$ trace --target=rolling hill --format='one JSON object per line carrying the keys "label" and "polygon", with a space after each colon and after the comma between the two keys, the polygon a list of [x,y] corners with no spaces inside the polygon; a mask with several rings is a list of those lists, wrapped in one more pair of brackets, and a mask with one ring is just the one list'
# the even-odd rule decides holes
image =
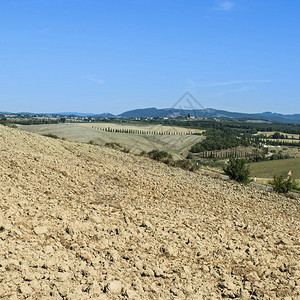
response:
{"label": "rolling hill", "polygon": [[109,148],[54,139],[16,129],[0,126],[0,298],[7,299],[220,299],[228,298],[247,299],[296,299],[300,294],[300,243],[299,239],[300,217],[300,205],[298,201],[253,188],[170,167],[146,158],[116,151]]}
{"label": "rolling hill", "polygon": [[287,123],[300,123],[300,114],[287,115],[269,112],[257,113],[247,113],[231,112],[223,110],[219,110],[211,108],[203,109],[198,109],[192,110],[172,108],[158,109],[153,107],[153,108],[138,109],[127,111],[119,115],[119,117],[127,118],[150,117],[167,117],[186,116],[190,115],[195,117],[222,118],[244,119],[255,120],[262,120],[274,122]]}
{"label": "rolling hill", "polygon": [[[180,116],[185,117],[189,115],[196,117],[219,118],[243,119],[248,120],[256,120],[283,123],[300,123],[300,114],[282,114],[269,112],[257,113],[249,113],[233,112],[211,108],[189,110],[187,109],[169,108],[158,109],[154,107],[150,108],[137,109],[126,111],[118,115],[116,115],[109,113],[87,113],[71,112],[49,113],[36,113],[24,112],[18,113],[24,115],[57,115],[85,117],[108,118],[145,118],[149,117],[153,118],[157,117],[161,118],[166,117],[175,117]],[[12,114],[7,112],[0,112],[0,115],[5,114]]]}

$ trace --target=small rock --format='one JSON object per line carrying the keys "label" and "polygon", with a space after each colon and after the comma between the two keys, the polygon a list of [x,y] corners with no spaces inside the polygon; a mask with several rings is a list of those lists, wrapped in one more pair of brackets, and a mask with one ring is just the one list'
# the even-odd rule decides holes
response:
{"label": "small rock", "polygon": [[255,271],[251,272],[245,276],[248,281],[252,282],[259,281],[260,279]]}
{"label": "small rock", "polygon": [[21,290],[19,291],[23,294],[31,295],[30,294],[32,293],[32,289],[29,285],[25,284],[22,284],[19,289]]}
{"label": "small rock", "polygon": [[141,226],[141,227],[145,227],[151,229],[152,227],[152,225],[149,221],[145,220],[145,222],[144,220]]}
{"label": "small rock", "polygon": [[122,290],[122,282],[118,280],[115,280],[111,282],[106,285],[104,289],[104,292],[107,292],[115,294],[120,294]]}
{"label": "small rock", "polygon": [[155,277],[163,277],[164,273],[162,269],[158,267],[154,267],[153,269]]}
{"label": "small rock", "polygon": [[33,230],[36,235],[41,235],[47,233],[48,230],[47,227],[43,226],[37,226],[36,228],[35,226]]}
{"label": "small rock", "polygon": [[138,270],[142,270],[143,268],[143,262],[141,260],[137,260],[134,265]]}

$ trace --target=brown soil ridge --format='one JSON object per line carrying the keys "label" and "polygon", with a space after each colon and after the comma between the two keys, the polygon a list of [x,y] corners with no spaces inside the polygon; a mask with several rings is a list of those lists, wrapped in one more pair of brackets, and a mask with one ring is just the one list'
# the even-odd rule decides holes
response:
{"label": "brown soil ridge", "polygon": [[108,148],[53,139],[11,128],[0,126],[0,299],[218,299],[225,298],[248,299],[295,299],[300,296],[300,283],[299,202],[271,193],[170,167],[146,158],[120,152]]}

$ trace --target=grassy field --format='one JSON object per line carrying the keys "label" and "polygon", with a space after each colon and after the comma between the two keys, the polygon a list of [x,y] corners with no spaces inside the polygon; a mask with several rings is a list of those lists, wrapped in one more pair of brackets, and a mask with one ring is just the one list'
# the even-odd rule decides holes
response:
{"label": "grassy field", "polygon": [[255,175],[258,178],[271,178],[275,175],[282,174],[288,174],[289,170],[291,170],[293,178],[298,179],[300,179],[300,158],[295,158],[291,159],[286,159],[280,160],[266,161],[254,163],[250,164],[251,174],[254,178]]}
{"label": "grassy field", "polygon": [[[123,125],[111,123],[76,123],[68,124],[54,124],[32,125],[19,125],[18,127],[24,130],[41,134],[53,134],[59,137],[74,141],[84,142],[88,143],[92,140],[101,145],[112,142],[120,144],[134,153],[139,153],[142,151],[150,151],[154,149],[163,150],[167,151],[175,155],[175,158],[181,158],[186,156],[191,146],[203,139],[203,137],[198,135],[156,135],[152,134],[146,135],[109,132],[97,129],[98,127],[106,128],[108,127],[118,129],[123,128],[127,129],[146,130],[159,132],[164,131],[181,132],[186,133],[191,130],[179,127],[160,126],[162,125],[150,126]],[[194,130],[194,132],[203,132],[200,130]]]}

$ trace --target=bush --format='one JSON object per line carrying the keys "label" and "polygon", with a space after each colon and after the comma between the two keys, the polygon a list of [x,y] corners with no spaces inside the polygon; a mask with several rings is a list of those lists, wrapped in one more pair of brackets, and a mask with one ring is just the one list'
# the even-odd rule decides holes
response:
{"label": "bush", "polygon": [[[199,169],[198,165],[190,160],[186,159],[174,160],[171,154],[165,151],[153,150],[149,152],[148,151],[147,156],[153,159],[164,163],[169,165],[194,172],[198,170]],[[144,155],[144,154],[143,150],[140,154],[140,155]]]}
{"label": "bush", "polygon": [[106,143],[105,146],[108,147],[118,150],[122,150],[124,148],[118,143]]}
{"label": "bush", "polygon": [[130,153],[130,149],[128,148],[124,148],[123,147],[122,152],[126,153]]}
{"label": "bush", "polygon": [[298,185],[296,181],[290,177],[286,178],[285,177],[284,175],[274,175],[273,180],[269,182],[273,188],[275,192],[282,193],[286,193],[290,191],[291,190],[296,190],[298,189]]}
{"label": "bush", "polygon": [[228,163],[223,169],[225,173],[226,174],[232,179],[238,182],[246,184],[246,183],[250,182],[250,172],[249,165],[246,164],[246,160],[244,159],[237,159],[231,158]]}
{"label": "bush", "polygon": [[189,152],[187,156],[186,155],[186,159],[193,159],[193,153]]}
{"label": "bush", "polygon": [[169,164],[172,160],[173,162],[173,158],[171,154],[165,151],[153,150],[149,152],[148,153],[147,155],[151,158],[155,160],[165,162]]}

